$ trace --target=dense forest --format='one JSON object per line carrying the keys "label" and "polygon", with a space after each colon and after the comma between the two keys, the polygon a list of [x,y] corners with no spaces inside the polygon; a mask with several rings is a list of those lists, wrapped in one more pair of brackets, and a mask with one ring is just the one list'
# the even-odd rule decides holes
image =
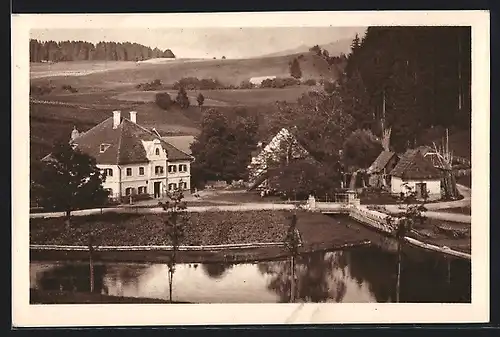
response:
{"label": "dense forest", "polygon": [[30,43],[30,62],[37,62],[48,61],[52,62],[69,61],[99,60],[114,61],[134,61],[145,60],[153,58],[176,58],[170,48],[163,51],[157,48],[151,48],[140,44],[127,42],[123,43],[109,42],[100,42],[95,45],[93,43],[82,41],[64,41],[60,42],[50,41],[42,42],[31,38]]}
{"label": "dense forest", "polygon": [[357,128],[369,128],[381,136],[381,120],[386,124],[382,127],[392,127],[391,143],[398,151],[416,145],[423,130],[433,127],[449,128],[454,127],[465,129],[470,127],[471,115],[471,27],[369,27],[362,39],[356,38],[353,42],[344,75],[338,86],[338,92],[345,112],[349,112],[354,117]]}
{"label": "dense forest", "polygon": [[261,139],[275,134],[283,127],[296,130],[296,135],[314,156],[320,161],[335,162],[345,140],[355,131],[366,130],[382,140],[384,130],[391,128],[390,149],[401,152],[419,145],[429,144],[429,133],[436,133],[443,137],[445,128],[454,129],[458,131],[470,129],[471,117],[471,33],[469,27],[370,27],[362,38],[355,37],[352,44],[352,51],[347,57],[347,64],[339,80],[334,83],[325,83],[325,91],[311,92],[303,95],[296,104],[277,102],[278,112],[264,117]]}

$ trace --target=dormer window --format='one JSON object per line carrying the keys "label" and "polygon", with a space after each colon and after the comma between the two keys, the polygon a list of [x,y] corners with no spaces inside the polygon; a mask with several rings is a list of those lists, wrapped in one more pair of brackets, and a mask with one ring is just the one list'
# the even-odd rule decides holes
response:
{"label": "dormer window", "polygon": [[110,146],[110,144],[109,144],[104,143],[100,144],[100,153],[104,153]]}

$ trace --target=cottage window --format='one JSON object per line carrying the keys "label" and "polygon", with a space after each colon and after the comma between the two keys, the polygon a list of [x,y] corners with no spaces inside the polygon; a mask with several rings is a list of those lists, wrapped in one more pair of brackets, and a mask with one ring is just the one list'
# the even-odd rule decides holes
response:
{"label": "cottage window", "polygon": [[132,176],[132,168],[126,168],[126,176]]}
{"label": "cottage window", "polygon": [[187,172],[187,165],[183,164],[179,165],[179,172]]}
{"label": "cottage window", "polygon": [[106,177],[111,176],[113,176],[113,170],[109,168],[104,169],[102,170],[102,174]]}
{"label": "cottage window", "polygon": [[167,185],[169,186],[168,187],[169,191],[172,191],[176,189],[177,188],[177,184],[175,183],[171,183]]}
{"label": "cottage window", "polygon": [[144,175],[144,167],[139,167],[139,175]]}
{"label": "cottage window", "polygon": [[163,168],[164,170],[163,166],[155,166],[155,174],[158,175],[163,174]]}
{"label": "cottage window", "polygon": [[102,153],[106,151],[110,146],[110,144],[103,143],[101,144],[100,145],[100,153]]}
{"label": "cottage window", "polygon": [[134,188],[129,187],[125,189],[125,192],[126,196],[129,196],[134,194]]}
{"label": "cottage window", "polygon": [[160,154],[160,149],[158,148],[155,149],[155,153],[158,157]]}
{"label": "cottage window", "polygon": [[138,194],[147,194],[147,186],[141,186],[139,187],[138,188]]}
{"label": "cottage window", "polygon": [[168,168],[168,172],[171,173],[176,173],[177,171],[177,166],[175,165],[169,165]]}
{"label": "cottage window", "polygon": [[187,183],[185,182],[181,182],[180,184],[182,189],[186,190],[187,188]]}

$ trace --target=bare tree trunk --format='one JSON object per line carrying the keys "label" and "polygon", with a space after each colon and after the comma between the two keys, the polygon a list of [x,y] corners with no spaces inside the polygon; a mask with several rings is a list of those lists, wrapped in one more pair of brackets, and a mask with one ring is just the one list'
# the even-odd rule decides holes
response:
{"label": "bare tree trunk", "polygon": [[173,273],[170,269],[168,273],[169,279],[169,302],[172,303],[172,291],[173,277]]}
{"label": "bare tree trunk", "polygon": [[399,241],[398,244],[398,254],[397,269],[397,273],[396,292],[396,303],[399,303],[400,301],[400,286],[401,268],[401,241]]}
{"label": "bare tree trunk", "polygon": [[90,272],[90,292],[93,293],[94,291],[94,268],[92,252],[90,252],[90,258],[89,262]]}
{"label": "bare tree trunk", "polygon": [[446,258],[447,262],[447,283],[450,284],[451,282],[451,262],[449,258]]}
{"label": "bare tree trunk", "polygon": [[295,302],[296,293],[295,276],[295,258],[292,254],[291,259],[291,287],[290,298],[290,302],[293,303]]}
{"label": "bare tree trunk", "polygon": [[65,224],[68,228],[70,226],[71,220],[71,210],[66,210],[65,213]]}

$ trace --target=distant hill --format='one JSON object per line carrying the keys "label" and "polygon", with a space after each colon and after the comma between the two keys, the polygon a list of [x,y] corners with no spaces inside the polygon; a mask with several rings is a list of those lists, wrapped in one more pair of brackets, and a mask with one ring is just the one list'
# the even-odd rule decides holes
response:
{"label": "distant hill", "polygon": [[[326,44],[319,46],[323,49],[325,49],[329,52],[330,56],[337,56],[342,53],[346,54],[350,53],[351,49],[352,38],[345,38]],[[282,51],[264,55],[261,57],[269,57],[284,56],[288,55],[308,52],[312,46],[302,45],[301,46],[291,49],[284,50]]]}
{"label": "distant hill", "polygon": [[[129,62],[122,66],[106,67],[110,70],[101,69],[97,72],[89,72],[97,67],[90,62],[79,63],[80,71],[84,76],[63,76],[65,66],[76,71],[74,62],[60,62],[55,65],[38,65],[35,70],[32,66],[31,77],[32,84],[49,81],[54,85],[70,85],[78,89],[85,87],[95,88],[99,87],[109,89],[112,84],[118,86],[122,84],[133,85],[159,79],[165,84],[172,84],[182,78],[191,77],[216,79],[225,84],[239,85],[243,80],[248,80],[253,77],[265,76],[290,77],[289,64],[294,58],[298,58],[302,73],[302,79],[308,79],[313,78],[318,80],[322,78],[332,80],[338,79],[339,71],[335,65],[330,66],[325,59],[307,51],[302,53],[282,56],[253,58],[249,59],[203,60],[173,60],[169,62],[153,63],[143,63]],[[55,77],[51,76],[50,72],[54,72]]]}

